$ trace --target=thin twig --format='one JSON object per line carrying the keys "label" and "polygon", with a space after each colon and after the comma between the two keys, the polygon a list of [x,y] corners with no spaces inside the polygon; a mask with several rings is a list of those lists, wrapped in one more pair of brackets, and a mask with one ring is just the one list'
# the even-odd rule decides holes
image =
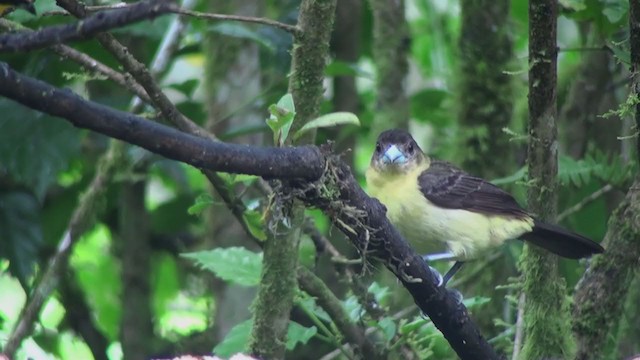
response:
{"label": "thin twig", "polygon": [[301,30],[297,26],[283,23],[274,20],[262,18],[236,15],[218,14],[208,13],[195,11],[184,9],[178,9],[173,12],[180,14],[202,19],[211,20],[236,21],[260,24],[270,26],[281,29],[290,33],[295,36],[301,35]]}
{"label": "thin twig", "polygon": [[[295,36],[300,35],[301,30],[296,26],[269,19],[256,17],[224,14],[219,14],[195,11],[191,10],[192,7],[183,7],[172,12],[175,13],[201,19],[219,21],[234,21],[261,24],[277,28],[290,33]],[[101,11],[121,9],[130,7],[134,4],[118,3],[118,4],[102,6],[86,6],[85,10],[90,13]],[[69,13],[65,11],[52,11],[46,13],[45,16],[65,15],[69,15]]]}
{"label": "thin twig", "polygon": [[[77,63],[90,72],[103,75],[115,83],[127,89],[148,103],[150,103],[150,100],[143,88],[130,78],[115,70],[86,54],[63,44],[56,44],[49,48],[64,58],[68,59]],[[34,31],[20,24],[6,19],[0,19],[0,29],[12,31],[16,30],[25,31]]]}
{"label": "thin twig", "polygon": [[174,11],[177,7],[174,3],[168,0],[143,0],[136,3],[129,8],[115,10],[110,12],[98,13],[85,18],[84,21],[70,24],[49,26],[36,31],[26,33],[22,32],[0,34],[0,52],[23,52],[48,47],[53,44],[86,39],[96,35],[96,34],[136,22],[157,17]]}
{"label": "thin twig", "polygon": [[576,204],[565,210],[557,216],[557,222],[560,222],[569,216],[583,209],[587,205],[609,192],[615,188],[610,184],[608,184],[586,197]]}

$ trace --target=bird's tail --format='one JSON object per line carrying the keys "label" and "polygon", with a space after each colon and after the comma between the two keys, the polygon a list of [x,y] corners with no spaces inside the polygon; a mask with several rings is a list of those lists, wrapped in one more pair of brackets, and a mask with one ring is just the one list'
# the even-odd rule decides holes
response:
{"label": "bird's tail", "polygon": [[543,248],[555,254],[566,258],[577,259],[583,258],[598,253],[604,252],[604,248],[599,244],[581,235],[574,233],[556,225],[550,224],[535,220],[534,226],[533,230],[529,233],[522,235],[522,239],[532,244]]}

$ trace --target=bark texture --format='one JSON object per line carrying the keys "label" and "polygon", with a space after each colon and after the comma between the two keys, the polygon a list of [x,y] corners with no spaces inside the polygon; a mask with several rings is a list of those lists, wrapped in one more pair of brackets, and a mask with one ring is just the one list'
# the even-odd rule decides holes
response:
{"label": "bark texture", "polygon": [[638,176],[628,192],[625,198],[611,217],[603,244],[606,250],[606,254],[594,257],[587,272],[580,282],[574,295],[573,328],[577,341],[578,348],[576,359],[584,360],[593,359],[602,359],[606,355],[603,351],[610,338],[614,336],[619,320],[624,315],[622,311],[630,284],[636,271],[640,265],[640,176]]}
{"label": "bark texture", "polygon": [[[557,51],[556,38],[558,6],[556,0],[531,0],[529,4],[529,134],[528,161],[529,181],[528,202],[530,210],[542,220],[553,221],[557,211],[557,123]],[[524,290],[526,297],[524,316],[525,340],[520,359],[566,359],[572,351],[567,303],[565,299],[565,282],[558,277],[558,258],[536,247],[525,245],[522,263],[522,268],[524,275]]]}
{"label": "bark texture", "polygon": [[[269,207],[268,230],[264,250],[262,275],[254,310],[254,321],[250,343],[251,352],[262,358],[275,359],[284,358],[287,331],[290,314],[297,285],[296,270],[302,226],[304,219],[304,207],[296,200],[291,201],[291,197],[277,189]],[[300,6],[298,26],[302,32],[294,40],[289,90],[292,95],[296,109],[296,116],[291,127],[291,135],[318,115],[322,99],[325,62],[328,56],[329,42],[335,14],[336,0],[303,0]],[[298,143],[309,144],[315,142],[315,131],[311,131],[298,139]]]}

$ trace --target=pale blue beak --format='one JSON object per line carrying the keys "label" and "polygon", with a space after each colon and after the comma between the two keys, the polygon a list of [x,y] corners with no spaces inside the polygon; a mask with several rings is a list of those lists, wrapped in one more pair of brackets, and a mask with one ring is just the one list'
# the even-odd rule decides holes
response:
{"label": "pale blue beak", "polygon": [[392,145],[387,149],[383,155],[382,160],[383,164],[403,164],[407,162],[407,158],[404,153],[400,151],[396,145]]}

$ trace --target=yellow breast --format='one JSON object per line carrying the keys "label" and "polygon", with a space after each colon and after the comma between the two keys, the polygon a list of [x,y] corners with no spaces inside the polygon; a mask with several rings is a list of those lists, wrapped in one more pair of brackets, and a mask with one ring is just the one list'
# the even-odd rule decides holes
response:
{"label": "yellow breast", "polygon": [[418,182],[418,176],[426,169],[422,167],[403,174],[383,174],[371,168],[367,170],[366,177],[370,195],[379,199],[387,207],[387,217],[418,252],[422,253],[442,251],[445,244],[458,259],[463,260],[476,257],[486,250],[501,244],[506,240],[516,238],[532,229],[534,222],[530,219],[521,220],[499,216],[490,216],[465,210],[441,208],[433,204],[422,194]]}

